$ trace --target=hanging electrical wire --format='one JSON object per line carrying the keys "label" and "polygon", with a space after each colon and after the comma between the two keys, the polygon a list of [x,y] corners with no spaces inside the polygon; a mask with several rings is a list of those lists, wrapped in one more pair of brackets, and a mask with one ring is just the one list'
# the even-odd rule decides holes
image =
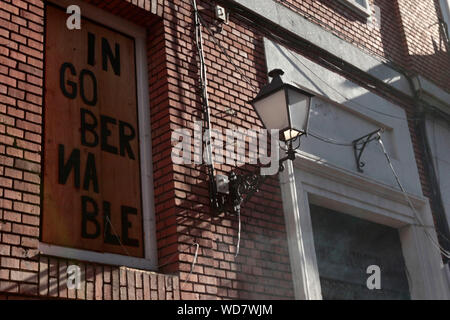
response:
{"label": "hanging electrical wire", "polygon": [[228,53],[226,49],[220,43],[216,37],[214,33],[204,20],[202,16],[200,15],[199,14],[200,20],[201,20],[203,25],[208,32],[211,37],[211,39],[213,42],[220,50],[226,57],[228,61],[232,64],[236,72],[238,72],[241,76],[242,80],[243,80],[249,84],[255,91],[255,92],[259,89],[251,83],[251,79],[245,75],[241,68],[236,65],[232,58]]}
{"label": "hanging electrical wire", "polygon": [[[387,152],[383,142],[379,133],[378,141],[386,158],[390,168],[394,176],[396,181],[406,200],[414,215],[414,218],[423,229],[426,235],[429,239],[433,246],[446,258],[450,258],[450,252],[444,249],[434,238],[430,233],[428,228],[432,228],[425,225],[420,217],[411,200],[401,182],[398,175],[395,170],[390,157]],[[440,236],[444,236],[441,233]]]}
{"label": "hanging electrical wire", "polygon": [[164,267],[172,263],[173,259],[181,253],[185,253],[193,246],[198,244],[194,242],[193,244],[185,245],[185,247],[176,251],[165,259],[166,261],[162,264],[161,264],[156,267],[160,268]]}
{"label": "hanging electrical wire", "polygon": [[199,248],[200,247],[198,243],[196,243],[192,244],[196,246],[196,250],[194,256],[194,258],[191,265],[190,271],[188,275],[184,281],[182,287],[181,285],[181,290],[185,289],[184,288],[184,287],[190,278],[192,274],[197,261],[198,254]]}
{"label": "hanging electrical wire", "polygon": [[205,123],[205,128],[207,135],[206,141],[205,142],[206,152],[207,174],[209,177],[210,203],[213,210],[218,207],[216,195],[217,194],[216,185],[214,181],[215,177],[214,158],[212,152],[211,116],[210,111],[208,93],[208,84],[206,67],[203,47],[202,24],[200,13],[199,13],[196,0],[191,0],[194,12],[195,34],[195,41],[198,53],[200,69],[200,87],[202,95],[203,115],[203,119]]}
{"label": "hanging electrical wire", "polygon": [[[423,228],[426,235],[429,239],[434,247],[446,258],[450,258],[450,252],[444,249],[432,236],[428,230],[426,225],[422,221],[410,198],[406,192],[394,168],[390,157],[387,152],[383,142],[381,138],[380,132],[377,139],[381,146],[383,152],[388,162],[390,168],[395,178],[396,182],[405,198],[414,215],[414,219],[417,221],[419,226]],[[315,137],[315,138],[324,142],[341,146],[353,146],[353,143],[347,143],[339,142],[333,139],[329,138],[322,137],[309,131],[308,135]],[[442,233],[438,233],[443,239],[448,240]]]}
{"label": "hanging electrical wire", "polygon": [[239,254],[240,249],[241,235],[241,217],[240,210],[238,210],[238,238],[236,248],[235,259]]}
{"label": "hanging electrical wire", "polygon": [[[314,46],[309,43],[302,43],[291,37],[286,33],[281,33],[282,35],[276,34],[276,30],[279,34],[281,29],[276,26],[270,26],[266,24],[261,23],[257,23],[258,29],[260,31],[277,43],[287,47],[295,46],[297,50],[298,49],[308,49]],[[421,120],[421,118],[405,118],[400,116],[396,116],[391,114],[380,111],[374,108],[371,108],[366,106],[350,100],[350,102],[354,103],[373,112],[395,119],[402,120],[410,121]],[[243,8],[234,7],[235,11],[240,18],[246,21],[250,24],[255,24],[254,17],[252,18],[246,16],[247,11],[241,9]],[[319,56],[319,60],[320,59],[324,62],[330,67],[338,69],[342,72],[345,72],[343,67],[345,66],[344,61],[341,61],[342,65],[342,68],[335,64],[340,61],[333,62],[325,59]],[[395,64],[394,69],[405,74],[407,72]],[[366,85],[372,88],[376,88],[375,86],[367,82]],[[314,75],[322,81],[324,81],[321,77],[316,74]],[[334,90],[337,90],[327,83],[325,84],[329,86]],[[300,60],[296,56],[293,55],[296,60]],[[348,101],[349,100],[347,97],[343,97]],[[390,65],[394,65],[393,64],[390,60]],[[354,72],[359,71],[355,68]],[[298,61],[303,65],[305,65],[300,61]],[[293,52],[289,51],[291,54]],[[346,72],[348,74],[349,71]],[[341,93],[337,91],[339,94]]]}
{"label": "hanging electrical wire", "polygon": [[391,118],[399,120],[410,121],[419,120],[419,118],[412,118],[408,119],[403,117],[397,116],[384,112],[378,110],[367,106],[350,99],[343,94],[338,90],[331,85],[326,81],[300,60],[297,56],[297,55],[290,51],[289,50],[290,55],[295,59],[306,69],[310,72],[319,80],[339,95],[345,100],[345,102],[358,106],[375,113]]}
{"label": "hanging electrical wire", "polygon": [[[210,114],[210,110],[207,90],[208,88],[206,67],[203,48],[202,25],[208,31],[213,38],[215,44],[219,46],[230,62],[241,75],[244,80],[249,83],[252,88],[257,89],[234,63],[226,51],[220,44],[214,36],[214,34],[204,21],[199,13],[196,0],[191,0],[194,9],[195,31],[195,40],[200,62],[200,77],[202,94],[204,119],[206,123],[206,129],[208,133],[208,137],[206,142],[207,154],[208,172],[210,188],[210,201],[214,211],[218,206],[216,195],[217,193],[215,181],[215,173],[211,143],[212,143]],[[238,241],[237,243],[236,258],[239,253],[241,236],[241,219],[240,212],[239,210],[238,219]],[[195,256],[194,262],[195,264],[196,257]]]}
{"label": "hanging electrical wire", "polygon": [[[289,51],[292,57],[319,80],[332,90],[342,97],[347,103],[353,104],[370,111],[390,118],[405,121],[412,121],[421,120],[421,118],[406,118],[390,114],[367,106],[352,100],[347,97],[331,85],[299,59],[299,57],[291,51]],[[242,78],[254,88],[256,89],[242,72],[238,66],[234,63],[232,59],[228,54],[226,50],[219,42],[210,28],[205,26],[213,41],[219,48],[236,70],[237,72],[241,74]],[[316,133],[310,131],[307,133],[316,139],[326,143],[342,146],[353,147],[355,143],[351,142],[342,142],[329,138],[323,137]],[[405,192],[391,163],[390,164],[391,169],[403,193],[407,198],[409,204],[415,215],[416,219],[420,219],[411,201]],[[435,246],[437,246],[447,258],[449,253],[442,248],[439,243],[436,243],[429,233],[425,226],[421,223],[424,228],[427,235]],[[278,35],[274,34],[271,30],[266,29],[274,38],[281,39]],[[381,140],[381,135],[379,140],[384,150],[384,146]],[[385,153],[389,162],[390,162],[390,158],[386,152]],[[239,222],[239,229],[240,227],[240,220]],[[239,245],[240,240],[239,238],[238,243]],[[282,39],[284,44],[284,39]]]}
{"label": "hanging electrical wire", "polygon": [[[326,143],[341,146],[353,147],[354,146],[353,142],[341,142],[331,138],[327,138],[320,135],[316,133],[309,129],[308,132],[308,136],[311,136],[316,139]],[[362,142],[361,142],[356,145],[363,144],[363,142]]]}
{"label": "hanging electrical wire", "polygon": [[[419,226],[423,228],[426,235],[429,239],[433,246],[446,258],[450,258],[450,252],[446,250],[436,241],[430,233],[427,228],[431,228],[425,225],[422,221],[410,198],[407,193],[402,184],[397,173],[394,168],[390,157],[387,152],[383,142],[381,138],[381,134],[379,132],[377,139],[388,162],[390,168],[395,178],[396,182],[405,198],[414,215],[414,219],[417,221]],[[329,138],[322,137],[309,131],[308,134],[313,137],[326,143],[342,146],[353,146],[353,143],[347,143],[339,142],[333,139]],[[448,239],[442,234],[438,232],[439,236],[448,241]]]}
{"label": "hanging electrical wire", "polygon": [[[327,86],[338,94],[347,102],[358,106],[375,113],[391,118],[399,120],[407,121],[411,121],[420,120],[419,118],[407,118],[386,113],[359,103],[350,99],[344,95],[338,90],[336,89],[306,65],[291,51],[289,51],[292,57],[298,61],[301,65],[312,73],[316,77]],[[250,79],[244,74],[240,67],[236,65],[232,58],[228,53],[226,48],[222,46],[212,30],[208,26],[204,21],[203,17],[199,15],[200,19],[203,23],[203,25],[208,32],[213,42],[227,58],[230,63],[232,64],[236,71],[241,75],[242,79],[250,85],[253,89],[257,90],[257,88],[252,84]],[[277,42],[281,42],[284,45],[287,41],[274,33],[271,29],[265,28],[265,32],[270,34],[273,39],[277,39]]]}
{"label": "hanging electrical wire", "polygon": [[[242,79],[246,82],[255,90],[258,90],[251,82],[250,78],[247,77],[241,69],[233,60],[226,50],[220,43],[213,32],[204,21],[203,17],[199,14],[195,0],[192,0],[195,12],[196,30],[196,42],[200,57],[203,98],[205,105],[207,120],[209,123],[209,109],[207,96],[206,67],[204,62],[203,47],[201,31],[201,26],[204,26],[214,43],[226,57],[240,75]],[[418,118],[406,118],[386,113],[359,103],[350,99],[340,92],[321,77],[298,58],[293,52],[289,51],[292,57],[319,80],[343,98],[347,102],[353,104],[370,111],[393,119],[406,121],[421,120]],[[416,210],[399,179],[385,148],[380,136],[379,141],[387,160],[399,186],[414,214],[415,218],[424,229],[425,233],[431,242],[445,257],[450,258],[450,253],[441,247],[439,243],[435,241],[421,220]],[[341,146],[354,146],[354,144],[349,142],[341,142],[333,139],[320,136],[320,135],[310,131],[308,134],[315,138],[324,142]],[[239,215],[239,222],[238,239],[236,257],[239,252],[241,227],[241,220]],[[279,39],[281,43],[287,42],[275,34],[269,29],[265,28],[266,33],[271,34],[273,38]],[[212,167],[211,171],[214,175],[214,168]],[[208,156],[212,155],[208,152]],[[208,127],[210,129],[210,122]]]}
{"label": "hanging electrical wire", "polygon": [[[105,215],[106,221],[110,226],[112,231],[119,243],[122,248],[128,256],[131,256],[129,252],[125,246],[123,244],[111,221],[108,215]],[[107,230],[105,227],[104,232],[104,236],[106,239],[106,234]]]}
{"label": "hanging electrical wire", "polygon": [[[201,87],[203,104],[203,110],[205,118],[206,125],[207,125],[206,129],[209,133],[208,141],[206,143],[207,147],[207,151],[208,163],[212,163],[211,144],[211,138],[210,127],[211,129],[210,114],[209,102],[208,93],[208,84],[206,67],[203,48],[202,25],[196,2],[196,0],[192,0],[194,10],[195,26],[195,40],[199,58]],[[212,164],[210,169],[214,174],[214,167]]]}

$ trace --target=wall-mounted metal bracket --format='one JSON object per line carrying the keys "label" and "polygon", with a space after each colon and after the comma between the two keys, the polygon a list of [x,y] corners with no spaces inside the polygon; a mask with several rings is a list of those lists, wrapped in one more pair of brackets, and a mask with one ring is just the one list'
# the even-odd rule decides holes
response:
{"label": "wall-mounted metal bracket", "polygon": [[383,133],[385,129],[381,128],[360,138],[353,141],[353,145],[355,158],[358,172],[362,173],[364,172],[362,168],[365,166],[365,162],[361,161],[361,158],[364,151],[367,145],[372,141],[373,141],[377,140],[381,138],[381,133]]}
{"label": "wall-mounted metal bracket", "polygon": [[[240,215],[241,204],[250,199],[253,195],[255,193],[259,192],[259,189],[269,176],[265,175],[261,175],[261,167],[258,173],[251,173],[244,175],[239,175],[232,171],[227,175],[216,175],[210,188],[210,196],[212,205],[216,212],[220,213],[225,212],[232,215]],[[276,175],[284,170],[284,162],[288,160],[294,161],[296,157],[296,153],[291,140],[288,144],[285,157],[279,160],[279,167]]]}

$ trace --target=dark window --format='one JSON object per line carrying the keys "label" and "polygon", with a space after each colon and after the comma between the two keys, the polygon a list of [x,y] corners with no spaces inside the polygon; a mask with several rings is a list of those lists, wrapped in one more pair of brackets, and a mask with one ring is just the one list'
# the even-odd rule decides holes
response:
{"label": "dark window", "polygon": [[[410,299],[409,288],[407,278],[407,271],[402,253],[401,245],[398,230],[321,207],[311,205],[311,214],[315,246],[323,299],[330,300],[363,300],[382,299],[405,300]],[[372,265],[380,266],[381,272],[381,290],[368,290],[367,281],[371,274],[366,274],[367,268]]]}

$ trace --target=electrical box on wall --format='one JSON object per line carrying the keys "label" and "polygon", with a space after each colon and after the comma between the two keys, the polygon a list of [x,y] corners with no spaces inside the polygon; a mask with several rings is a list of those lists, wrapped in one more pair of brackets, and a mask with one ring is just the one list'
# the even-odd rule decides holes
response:
{"label": "electrical box on wall", "polygon": [[229,192],[229,181],[228,176],[224,175],[217,175],[216,178],[217,193],[228,194]]}
{"label": "electrical box on wall", "polygon": [[217,5],[216,5],[215,9],[216,15],[216,19],[223,23],[228,23],[228,13],[227,13],[225,8],[221,6]]}

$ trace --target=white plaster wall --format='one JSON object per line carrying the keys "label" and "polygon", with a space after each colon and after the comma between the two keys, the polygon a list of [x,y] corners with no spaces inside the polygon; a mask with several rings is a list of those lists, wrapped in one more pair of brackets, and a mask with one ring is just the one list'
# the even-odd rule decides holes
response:
{"label": "white plaster wall", "polygon": [[229,0],[245,7],[249,10],[264,17],[274,23],[338,57],[364,71],[404,93],[412,96],[412,92],[407,79],[405,76],[354,45],[340,38],[316,24],[311,22],[297,13],[273,0]]}
{"label": "white plaster wall", "polygon": [[450,35],[450,1],[448,0],[439,0],[443,16],[444,19],[447,24],[447,29]]}
{"label": "white plaster wall", "polygon": [[434,118],[427,120],[426,124],[427,128],[427,133],[437,176],[446,215],[450,228],[450,125],[444,121]]}
{"label": "white plaster wall", "polygon": [[[266,62],[268,70],[279,68],[285,70],[284,81],[316,94],[311,110],[310,129],[313,133],[342,142],[351,142],[381,127],[386,129],[383,138],[396,170],[406,190],[410,193],[421,196],[422,191],[405,112],[402,108],[361,87],[360,86],[269,40],[265,39]],[[310,136],[302,139],[302,151],[317,157],[322,161],[330,163],[344,169],[358,173],[352,147],[346,147],[325,143]],[[378,143],[374,141],[366,149],[363,156],[365,164],[363,176],[397,188],[397,184]]]}
{"label": "white plaster wall", "polygon": [[[279,68],[285,70],[284,81],[315,94],[309,128],[316,134],[342,142],[350,142],[380,127],[386,128],[383,138],[396,170],[413,203],[418,215],[426,227],[418,226],[414,214],[399,189],[379,146],[373,141],[363,155],[366,165],[362,174],[357,171],[352,147],[327,144],[310,136],[302,138],[301,152],[295,161],[295,168],[290,164],[280,176],[290,253],[291,263],[295,275],[294,284],[297,299],[321,299],[321,294],[309,213],[309,202],[329,207],[371,221],[399,228],[403,253],[410,275],[409,282],[413,299],[449,299],[450,295],[440,255],[430,240],[437,241],[428,200],[423,195],[405,112],[402,108],[361,87],[356,84],[265,38],[266,63],[268,70]],[[301,36],[330,51],[359,67],[373,60],[342,43],[331,38],[324,32],[320,32],[307,23],[302,23],[293,15],[282,15],[283,8],[275,7],[269,11],[272,1],[241,0],[246,6],[275,21],[289,30],[297,30]],[[404,85],[404,92],[408,91],[403,76],[397,78],[382,66],[363,70],[370,73],[378,72],[377,77],[385,80],[391,78],[393,86]],[[447,160],[444,170],[450,172]],[[443,158],[448,158],[448,148]],[[448,136],[443,141],[450,141]]]}
{"label": "white plaster wall", "polygon": [[311,158],[307,158],[305,154],[300,154],[294,162],[294,166],[288,161],[286,170],[280,174],[283,202],[291,263],[294,276],[294,287],[297,299],[321,299],[321,290],[314,246],[313,231],[310,219],[309,203],[312,203],[355,216],[367,220],[398,228],[402,245],[402,249],[409,275],[408,279],[412,299],[450,299],[450,293],[439,252],[429,239],[438,240],[432,226],[433,222],[428,198],[411,196],[411,200],[428,231],[424,227],[418,226],[411,209],[400,191],[395,190],[384,185],[354,175],[350,172],[326,164],[318,163]]}

